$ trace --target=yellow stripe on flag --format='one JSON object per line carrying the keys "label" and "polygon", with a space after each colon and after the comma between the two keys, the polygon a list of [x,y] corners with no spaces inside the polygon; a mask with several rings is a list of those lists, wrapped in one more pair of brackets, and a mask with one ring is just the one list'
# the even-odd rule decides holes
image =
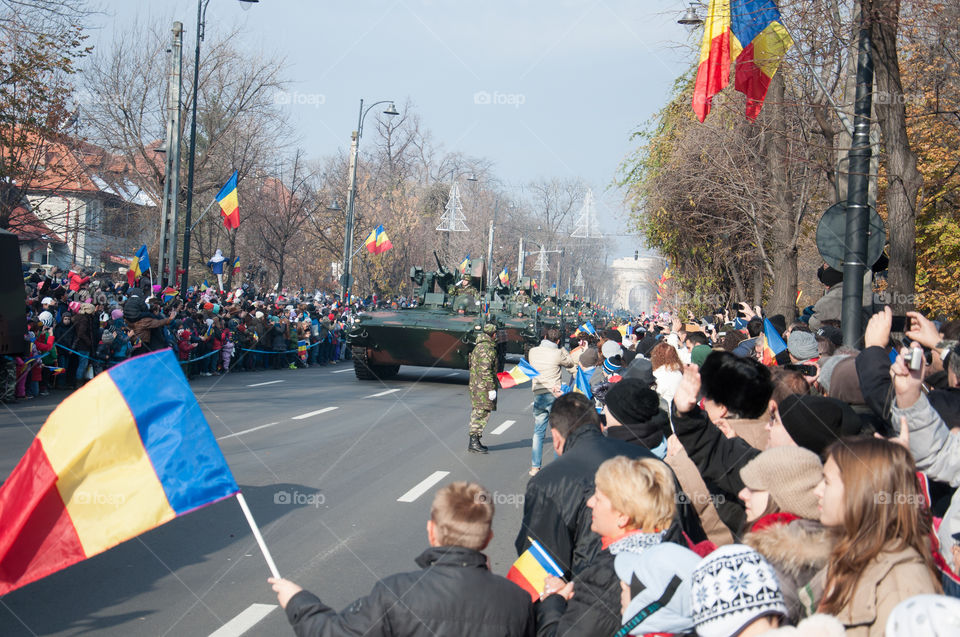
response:
{"label": "yellow stripe on flag", "polygon": [[102,373],[65,401],[52,413],[37,436],[52,468],[58,476],[57,487],[86,554],[93,555],[174,518],[174,513],[143,445],[133,416],[125,400],[108,374]]}

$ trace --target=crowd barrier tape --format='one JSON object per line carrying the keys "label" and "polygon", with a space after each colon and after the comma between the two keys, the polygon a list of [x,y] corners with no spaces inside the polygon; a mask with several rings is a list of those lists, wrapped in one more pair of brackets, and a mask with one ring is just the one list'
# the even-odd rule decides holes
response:
{"label": "crowd barrier tape", "polygon": [[[280,351],[239,348],[235,348],[242,352],[258,353],[263,354],[280,354],[299,353],[299,348],[295,349]],[[100,361],[97,357],[82,353],[62,345],[54,343],[56,347],[89,360],[95,360]],[[185,361],[178,361],[182,364],[186,364],[204,359],[219,353],[223,348],[218,348],[205,355]],[[319,341],[305,347],[308,350],[321,344]]]}

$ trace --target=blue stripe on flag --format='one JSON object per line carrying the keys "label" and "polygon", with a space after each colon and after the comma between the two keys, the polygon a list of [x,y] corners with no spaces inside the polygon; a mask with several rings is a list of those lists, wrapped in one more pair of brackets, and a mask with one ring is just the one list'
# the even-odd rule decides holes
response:
{"label": "blue stripe on flag", "polygon": [[127,403],[135,419],[142,443],[147,452],[172,509],[179,515],[233,494],[239,490],[222,453],[172,351],[165,350],[133,358],[110,369],[108,373]]}

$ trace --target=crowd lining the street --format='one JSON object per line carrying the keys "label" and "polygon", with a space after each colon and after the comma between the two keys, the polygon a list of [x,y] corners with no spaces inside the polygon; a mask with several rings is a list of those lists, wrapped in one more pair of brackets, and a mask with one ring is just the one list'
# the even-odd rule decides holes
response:
{"label": "crowd lining the street", "polygon": [[218,375],[228,372],[307,367],[335,364],[351,357],[344,338],[352,316],[363,308],[378,303],[376,298],[354,301],[353,305],[342,305],[337,298],[321,293],[260,293],[247,283],[229,292],[191,288],[183,299],[175,289],[152,286],[144,279],[141,287],[78,267],[66,272],[37,270],[26,274],[26,352],[20,356],[0,356],[0,401],[14,403],[46,395],[53,390],[73,390],[102,371],[130,357],[163,348],[174,349],[188,378]]}
{"label": "crowd lining the street", "polygon": [[[437,491],[427,525],[428,549],[415,560],[422,570],[384,578],[367,597],[338,612],[289,580],[270,579],[297,635],[593,635],[696,634],[706,637],[759,635],[878,636],[960,634],[960,376],[960,321],[935,322],[915,311],[898,334],[890,309],[869,305],[862,350],[842,346],[838,303],[819,303],[799,317],[768,316],[744,304],[713,316],[641,315],[625,330],[613,324],[575,335],[569,352],[559,331],[550,327],[528,357],[534,369],[534,437],[522,522],[514,544],[520,556],[536,541],[558,565],[563,577],[547,576],[537,597],[490,571],[483,551],[492,540],[493,497],[479,484],[457,482]],[[182,300],[171,290],[133,287],[73,271],[63,280],[37,272],[27,278],[30,356],[5,362],[4,400],[41,394],[61,383],[69,388],[131,355],[171,346],[190,375],[335,363],[345,357],[344,324],[357,309],[323,296],[264,294],[242,287],[229,293],[195,290]],[[838,298],[842,280],[821,268],[827,297]],[[773,355],[765,325],[783,339],[787,349]],[[545,464],[542,449],[548,429],[555,457]]]}
{"label": "crowd lining the street", "polygon": [[[492,539],[493,497],[481,484],[458,482],[437,491],[427,526],[429,548],[415,560],[422,570],[394,575],[377,582],[372,593],[338,612],[285,578],[270,580],[297,635],[699,635],[706,637],[785,635],[889,637],[960,634],[960,497],[954,494],[960,482],[960,321],[935,322],[913,311],[902,333],[895,333],[891,310],[864,304],[867,323],[862,350],[842,346],[838,274],[822,270],[828,298],[793,321],[744,305],[714,316],[641,315],[628,329],[612,324],[576,335],[568,352],[557,329],[545,329],[542,343],[530,351],[535,429],[522,523],[515,540],[516,554],[524,556],[534,540],[558,565],[563,577],[546,576],[538,597],[489,572],[484,550]],[[765,321],[787,347],[775,356],[766,346]],[[548,427],[555,458],[545,464],[541,447]]]}

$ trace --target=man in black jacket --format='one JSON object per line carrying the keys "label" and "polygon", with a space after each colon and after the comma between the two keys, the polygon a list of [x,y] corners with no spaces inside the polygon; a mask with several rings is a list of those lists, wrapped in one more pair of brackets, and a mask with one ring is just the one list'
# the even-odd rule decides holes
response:
{"label": "man in black jacket", "polygon": [[370,595],[356,601],[341,613],[336,613],[313,594],[286,579],[269,579],[298,637],[351,635],[380,636],[430,636],[446,635],[494,637],[531,636],[535,634],[534,617],[529,594],[515,584],[488,571],[486,556],[481,553],[492,537],[493,501],[490,493],[476,483],[455,482],[439,490],[435,496],[427,529],[430,547],[415,560],[423,570],[392,575],[377,583]]}
{"label": "man in black jacket", "polygon": [[[566,578],[580,573],[601,550],[600,536],[590,530],[592,515],[586,503],[595,490],[594,480],[596,471],[605,460],[618,456],[633,458],[656,458],[645,448],[625,442],[604,437],[600,428],[600,419],[593,405],[582,393],[568,393],[556,399],[550,413],[550,426],[554,449],[559,457],[544,468],[528,482],[525,495],[523,521],[514,545],[519,556],[530,544],[530,538],[537,540],[564,570]],[[678,515],[664,539],[687,547],[687,538],[694,543],[707,539],[698,518],[678,485]]]}

